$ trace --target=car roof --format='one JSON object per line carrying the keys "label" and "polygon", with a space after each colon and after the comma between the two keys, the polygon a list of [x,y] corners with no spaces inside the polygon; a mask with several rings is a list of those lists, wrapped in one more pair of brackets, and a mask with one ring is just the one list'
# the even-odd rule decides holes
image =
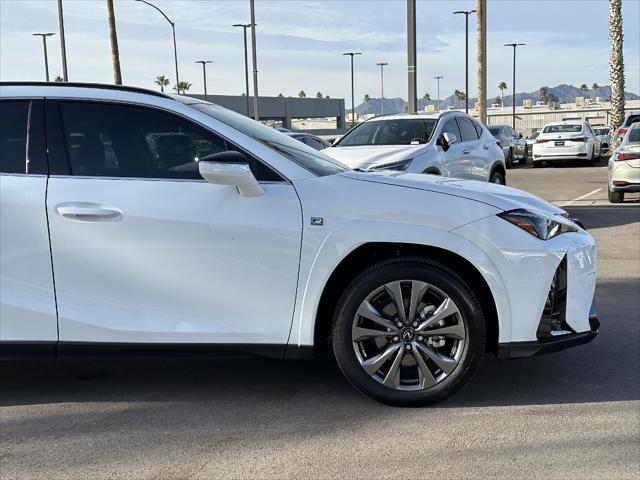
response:
{"label": "car roof", "polygon": [[578,118],[576,119],[569,119],[557,122],[553,122],[545,124],[545,127],[549,126],[566,125],[581,125],[585,123],[587,123],[583,120]]}
{"label": "car roof", "polygon": [[[32,90],[35,92],[47,91],[48,92],[64,91],[76,88],[118,92],[132,92],[139,93],[166,98],[173,98],[170,95],[157,91],[139,87],[96,83],[68,82],[35,82],[24,81],[20,82],[0,82],[0,89],[5,90],[8,87],[16,87],[22,90]],[[0,94],[4,92],[0,90]]]}
{"label": "car roof", "polygon": [[371,118],[367,120],[367,122],[378,121],[390,120],[403,119],[420,118],[425,119],[432,119],[437,120],[446,116],[450,116],[457,115],[466,116],[465,112],[447,111],[442,112],[433,112],[399,113],[395,114],[379,115]]}

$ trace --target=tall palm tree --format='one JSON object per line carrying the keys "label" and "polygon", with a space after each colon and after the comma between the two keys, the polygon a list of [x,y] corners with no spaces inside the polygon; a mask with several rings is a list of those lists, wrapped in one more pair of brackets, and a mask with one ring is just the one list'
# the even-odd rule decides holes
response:
{"label": "tall palm tree", "polygon": [[365,94],[363,99],[364,101],[364,102],[368,103],[371,99],[370,95],[369,94]]}
{"label": "tall palm tree", "polygon": [[304,90],[301,90],[298,95],[298,97],[302,98],[306,98],[306,92],[305,94]]}
{"label": "tall palm tree", "polygon": [[114,82],[117,85],[122,85],[122,79],[118,44],[117,37],[115,18],[113,0],[107,0],[108,21],[110,42],[112,54],[112,59]]}
{"label": "tall palm tree", "polygon": [[429,102],[431,99],[431,97],[429,93],[428,92],[424,94],[423,99],[424,100],[426,101],[424,102]]}
{"label": "tall palm tree", "polygon": [[316,97],[316,98],[321,99],[323,98],[323,96],[322,92],[317,92]]}
{"label": "tall palm tree", "polygon": [[498,88],[501,92],[501,100],[500,104],[501,106],[504,105],[504,89],[505,91],[508,87],[507,83],[503,81],[498,85]]}
{"label": "tall palm tree", "polygon": [[164,92],[164,88],[170,84],[170,80],[164,75],[158,75],[155,80],[154,83],[159,86],[160,86],[161,90],[161,92]]}
{"label": "tall palm tree", "polygon": [[179,94],[184,94],[189,90],[192,85],[192,84],[187,81],[181,80],[178,84],[174,85],[174,90]]}
{"label": "tall palm tree", "polygon": [[56,77],[55,75],[54,82],[59,82],[57,83],[64,82],[64,80],[61,76],[57,75]]}
{"label": "tall palm tree", "polygon": [[486,123],[486,101],[487,97],[486,84],[487,62],[486,51],[486,28],[487,0],[476,0],[476,12],[477,50],[477,107],[479,118],[482,123]]}
{"label": "tall palm tree", "polygon": [[593,83],[591,88],[593,89],[594,93],[594,100],[596,99],[597,95],[597,93],[599,86],[597,83]]}
{"label": "tall palm tree", "polygon": [[609,0],[609,35],[611,43],[610,64],[609,62],[611,85],[611,115],[610,126],[612,131],[615,131],[622,123],[624,119],[624,109],[625,105],[624,90],[625,83],[623,53],[623,21],[621,9],[622,0]]}
{"label": "tall palm tree", "polygon": [[540,88],[539,91],[540,98],[543,103],[547,103],[549,99],[548,91],[548,87],[546,86],[544,86]]}
{"label": "tall palm tree", "polygon": [[458,104],[467,98],[465,93],[461,91],[456,89],[454,92],[454,96],[457,100],[457,104]]}
{"label": "tall palm tree", "polygon": [[583,83],[580,87],[579,87],[582,92],[585,93],[589,90],[588,86],[587,85]]}

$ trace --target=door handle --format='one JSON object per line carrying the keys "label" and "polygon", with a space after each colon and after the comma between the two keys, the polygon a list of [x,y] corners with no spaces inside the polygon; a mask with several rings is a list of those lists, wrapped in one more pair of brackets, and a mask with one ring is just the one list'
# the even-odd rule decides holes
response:
{"label": "door handle", "polygon": [[467,149],[463,150],[462,153],[466,155],[471,153],[471,151]]}
{"label": "door handle", "polygon": [[122,211],[117,208],[94,203],[78,202],[73,202],[69,203],[61,203],[54,208],[60,216],[74,220],[81,221],[97,222],[102,221],[119,221],[122,217]]}
{"label": "door handle", "polygon": [[485,144],[484,146],[483,144],[483,149],[488,150],[490,147],[490,145]]}

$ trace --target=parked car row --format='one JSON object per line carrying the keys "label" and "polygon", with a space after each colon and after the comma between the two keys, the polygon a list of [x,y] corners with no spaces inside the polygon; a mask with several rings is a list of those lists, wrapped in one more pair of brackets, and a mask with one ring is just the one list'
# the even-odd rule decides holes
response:
{"label": "parked car row", "polygon": [[[562,209],[521,190],[487,183],[496,171],[504,172],[503,152],[484,125],[461,113],[384,117],[359,125],[334,146],[322,152],[254,120],[202,100],[127,87],[55,83],[1,83],[0,96],[0,358],[118,355],[200,355],[237,351],[275,358],[307,358],[318,351],[331,349],[344,376],[361,392],[390,405],[420,406],[440,401],[458,391],[473,375],[486,351],[503,358],[520,358],[583,344],[596,337],[600,326],[594,307],[596,254],[594,238]],[[407,172],[435,173],[485,179],[480,182]],[[329,156],[326,152],[369,170],[352,169]],[[370,168],[394,166],[395,171]]]}
{"label": "parked car row", "polygon": [[532,163],[533,167],[540,167],[545,162],[572,161],[576,160],[586,162],[591,165],[602,156],[602,147],[600,138],[596,135],[589,123],[582,120],[565,120],[560,122],[549,123],[542,130],[535,140],[533,147]]}
{"label": "parked car row", "polygon": [[491,125],[487,127],[491,133],[498,141],[503,151],[506,165],[507,168],[511,168],[515,160],[517,160],[524,165],[527,161],[527,148],[526,143],[521,133],[517,133],[514,129],[507,125]]}

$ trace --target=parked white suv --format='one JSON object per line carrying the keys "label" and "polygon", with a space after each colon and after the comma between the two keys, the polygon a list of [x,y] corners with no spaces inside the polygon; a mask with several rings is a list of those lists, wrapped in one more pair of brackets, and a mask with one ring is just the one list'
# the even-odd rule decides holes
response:
{"label": "parked white suv", "polygon": [[486,127],[468,115],[460,112],[446,112],[437,114],[401,114],[375,117],[354,127],[328,149],[323,152],[354,169],[371,170],[386,169],[409,172],[434,174],[459,178],[465,178],[504,184],[506,176],[505,161],[502,150]]}
{"label": "parked white suv", "polygon": [[596,336],[598,321],[593,310],[596,262],[594,239],[560,209],[523,191],[487,183],[389,171],[355,172],[297,140],[243,116],[207,102],[132,88],[75,84],[4,84],[0,89],[0,357],[124,354],[138,353],[176,355],[230,350],[281,358],[300,358],[322,348],[332,348],[340,368],[355,387],[380,401],[398,405],[423,405],[446,398],[471,378],[486,350],[507,358],[527,356],[587,342]]}
{"label": "parked white suv", "polygon": [[550,123],[545,126],[533,145],[533,156],[532,161],[533,167],[540,167],[545,162],[576,160],[585,161],[591,165],[601,157],[601,143],[588,122],[579,120],[565,120],[565,121]]}

